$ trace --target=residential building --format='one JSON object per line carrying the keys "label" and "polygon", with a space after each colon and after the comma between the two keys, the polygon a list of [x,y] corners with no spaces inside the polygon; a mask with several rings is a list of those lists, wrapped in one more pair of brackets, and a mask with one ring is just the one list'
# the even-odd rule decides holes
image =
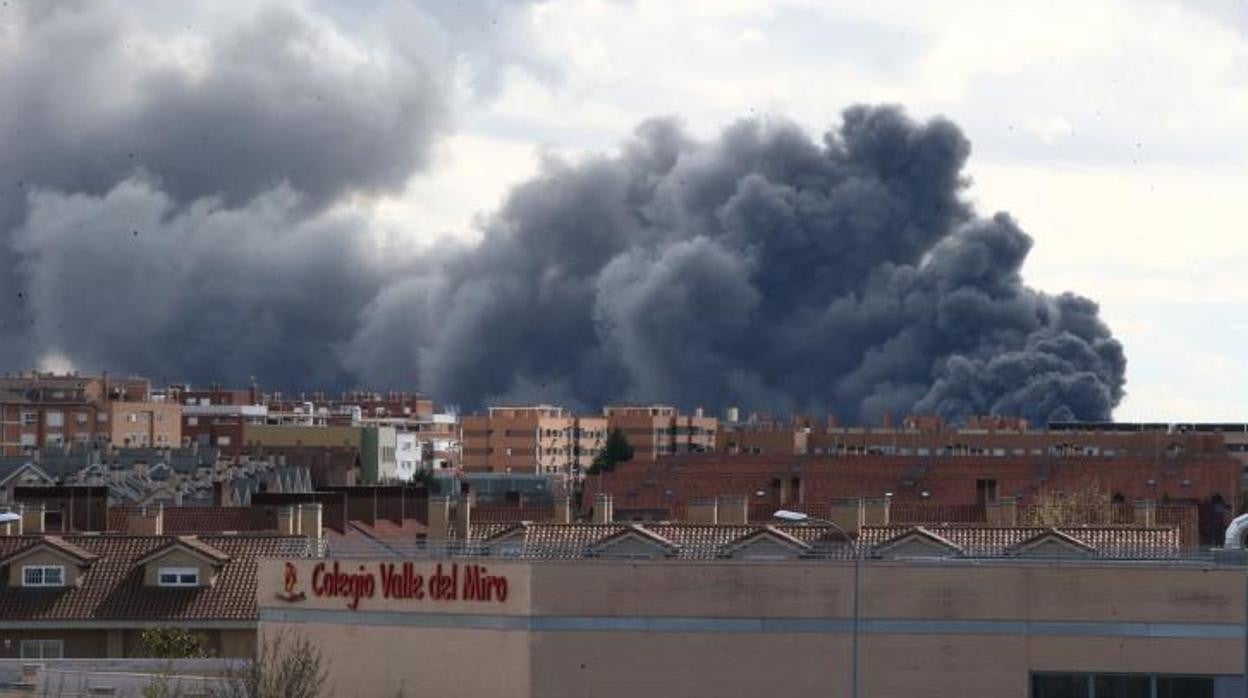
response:
{"label": "residential building", "polygon": [[612,494],[620,517],[649,520],[680,519],[690,500],[727,495],[748,497],[752,520],[767,520],[776,509],[796,509],[808,504],[821,505],[843,497],[890,498],[898,505],[927,504],[971,511],[952,520],[985,520],[984,508],[1006,497],[1028,506],[1044,499],[1072,498],[1095,487],[1106,502],[1128,505],[1138,501],[1165,501],[1199,506],[1201,539],[1210,541],[1238,507],[1240,466],[1215,439],[1196,449],[1201,440],[1193,440],[1191,450],[1162,452],[1160,457],[1130,455],[1085,455],[1081,449],[1042,450],[1040,455],[994,457],[939,451],[921,455],[769,455],[693,454],[662,459],[651,464],[637,459],[586,479],[582,513],[587,513],[596,493]]}
{"label": "residential building", "polygon": [[162,395],[153,395],[146,380],[136,378],[117,380],[104,375],[100,377],[35,373],[3,376],[0,380],[0,454],[10,455],[42,448],[81,448],[106,445],[175,447],[182,444],[181,408],[176,404],[165,402]]}
{"label": "residential building", "polygon": [[17,535],[0,535],[0,587],[0,657],[45,660],[74,657],[113,658],[143,656],[142,632],[153,627],[184,628],[198,636],[205,650],[221,657],[251,658],[256,650],[257,611],[255,601],[256,561],[262,557],[300,557],[311,552],[305,536],[249,535],[208,536],[134,535],[51,535],[29,530]]}
{"label": "residential building", "polygon": [[550,405],[506,406],[491,407],[485,416],[465,416],[461,419],[463,439],[463,465],[465,470],[471,472],[528,473],[571,473],[578,461],[576,418],[564,408]]}
{"label": "residential building", "polygon": [[643,406],[607,406],[602,409],[610,430],[621,429],[634,450],[634,459],[653,461],[662,456],[689,453],[707,452],[715,450],[718,421],[715,417],[707,417],[700,408],[692,415],[683,415],[674,407],[662,405]]}

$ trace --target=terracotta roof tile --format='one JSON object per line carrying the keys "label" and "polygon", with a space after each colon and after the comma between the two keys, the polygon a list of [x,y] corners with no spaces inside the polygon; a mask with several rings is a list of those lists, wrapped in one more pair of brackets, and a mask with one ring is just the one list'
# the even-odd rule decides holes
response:
{"label": "terracotta roof tile", "polygon": [[[202,542],[228,556],[212,586],[187,589],[145,588],[142,569],[138,561],[167,546],[176,539],[166,536],[65,535],[67,542],[97,556],[97,560],[81,574],[79,586],[51,589],[29,589],[0,584],[0,617],[8,621],[75,620],[226,620],[251,621],[256,618],[256,560],[265,557],[297,557],[307,554],[307,540],[301,537],[265,536],[233,536],[205,537]],[[0,559],[44,539],[35,536],[0,537]]]}
{"label": "terracotta roof tile", "polygon": [[[1177,527],[1095,526],[1060,526],[1055,529],[1062,534],[1093,548],[1098,556],[1128,558],[1165,558],[1177,556],[1180,550],[1180,537]],[[967,556],[1001,556],[1009,549],[1053,529],[1041,526],[996,527],[967,525],[924,525],[924,529],[949,541],[964,551]],[[864,545],[875,547],[915,529],[915,526],[863,526],[860,539]]]}

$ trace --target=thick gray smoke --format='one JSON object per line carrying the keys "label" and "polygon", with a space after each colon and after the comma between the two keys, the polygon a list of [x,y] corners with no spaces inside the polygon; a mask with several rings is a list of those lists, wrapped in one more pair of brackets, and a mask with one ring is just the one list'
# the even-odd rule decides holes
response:
{"label": "thick gray smoke", "polygon": [[619,154],[575,163],[551,161],[538,178],[516,188],[475,245],[447,249],[396,265],[364,215],[343,201],[397,191],[429,162],[430,147],[449,126],[451,81],[469,85],[487,98],[498,85],[498,65],[526,61],[522,4],[503,0],[470,6],[387,7],[385,16],[332,17],[286,4],[222,20],[178,38],[182,16],[166,16],[166,4],[11,1],[0,25],[0,295],[0,363],[13,370],[59,356],[81,369],[143,372],[158,380],[245,382],[283,388],[417,385],[441,401],[474,408],[489,400],[552,400],[580,410],[623,399],[838,414],[844,420],[876,420],[883,412],[1004,413],[1044,418],[1105,418],[1121,398],[1125,360],[1092,302],[1073,295],[1049,296],[1022,286],[1019,273],[1031,242],[1006,215],[979,218],[961,196],[968,143],[951,123],[915,124],[894,108],[855,108],[819,143],[791,124],[742,122],[712,142],[696,142],[668,120],[644,123]]}
{"label": "thick gray smoke", "polygon": [[[395,192],[429,161],[431,143],[447,129],[451,83],[461,48],[489,42],[492,31],[522,38],[523,30],[509,26],[523,5],[506,0],[474,4],[473,10],[389,4],[374,12],[343,5],[339,18],[290,2],[259,4],[244,10],[215,2],[167,4],[133,0],[99,1],[10,0],[0,13],[0,280],[0,362],[8,369],[27,368],[57,356],[85,370],[141,371],[159,380],[216,380],[241,384],[253,376],[271,386],[338,385],[351,382],[335,351],[352,337],[360,312],[379,292],[387,275],[369,221],[333,209],[343,198]],[[489,88],[497,65],[480,59],[468,78]]]}
{"label": "thick gray smoke", "polygon": [[1032,242],[1006,214],[979,218],[960,195],[969,144],[956,127],[944,120],[915,124],[894,107],[848,109],[839,128],[817,142],[789,123],[740,122],[711,143],[696,143],[668,120],[645,123],[618,157],[602,157],[579,164],[551,163],[541,177],[516,189],[489,226],[480,245],[453,255],[382,291],[347,356],[353,369],[376,380],[395,379],[415,365],[428,389],[441,399],[473,405],[489,399],[546,400],[591,407],[612,400],[671,401],[683,406],[739,404],[780,413],[831,411],[846,420],[876,420],[885,413],[932,412],[954,417],[985,413],[1022,415],[1034,420],[1107,417],[1123,395],[1125,358],[1091,301],[1074,295],[1050,296],[1022,285],[1019,272]]}

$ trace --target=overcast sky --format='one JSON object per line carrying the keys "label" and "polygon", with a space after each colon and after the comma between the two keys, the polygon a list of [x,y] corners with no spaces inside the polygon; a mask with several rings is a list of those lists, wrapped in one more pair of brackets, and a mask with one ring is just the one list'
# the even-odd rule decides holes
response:
{"label": "overcast sky", "polygon": [[471,217],[496,205],[508,185],[533,172],[544,150],[563,153],[609,149],[639,120],[657,114],[677,115],[694,133],[708,136],[742,115],[783,115],[819,132],[835,122],[842,107],[858,102],[897,103],[919,118],[942,113],[960,125],[972,143],[970,193],[982,213],[1008,210],[1037,241],[1023,272],[1028,283],[1047,291],[1075,290],[1101,303],[1103,318],[1126,346],[1128,395],[1115,413],[1120,420],[1245,420],[1248,373],[1242,350],[1248,342],[1248,246],[1240,239],[1248,216],[1248,3],[1238,0],[1194,2],[863,2],[714,0],[709,2],[612,2],[571,0],[538,6],[528,15],[534,52],[546,69],[508,68],[494,96],[462,102],[455,132],[437,148],[438,166],[412,180],[406,194],[378,208],[387,225],[422,236],[433,230],[472,235]]}
{"label": "overcast sky", "polygon": [[[1120,420],[1248,420],[1240,397],[1248,392],[1248,366],[1239,358],[1248,334],[1248,248],[1238,240],[1248,202],[1248,3],[1243,0],[1024,2],[836,2],[829,0],[561,0],[546,2],[204,2],[8,2],[0,12],[0,112],[0,227],[14,231],[0,261],[17,271],[0,280],[0,315],[6,319],[0,356],[38,356],[45,367],[107,368],[151,352],[135,364],[175,379],[187,360],[338,381],[352,361],[301,364],[275,355],[274,342],[337,351],[375,336],[355,326],[387,296],[384,286],[351,270],[426,268],[447,240],[481,240],[512,186],[533,178],[550,156],[574,162],[618,149],[646,118],[674,117],[694,139],[711,140],[740,118],[794,122],[815,137],[838,128],[843,108],[856,104],[896,104],[918,121],[945,115],[959,126],[971,144],[969,197],[982,217],[1006,210],[1035,243],[1023,269],[1025,284],[1050,294],[1074,291],[1092,299],[1128,357],[1126,396],[1114,414]],[[116,244],[70,245],[97,221],[169,247],[150,253],[150,285],[111,284],[134,274],[133,264],[105,262]],[[138,316],[93,327],[92,296],[129,304]],[[338,282],[340,305],[306,307],[309,278]],[[299,258],[255,297],[246,282],[266,274],[265,259]],[[224,318],[169,289],[189,285],[220,307],[256,309]],[[160,260],[186,247],[213,264],[171,271]],[[207,327],[214,336],[237,337],[234,359],[199,341]],[[224,237],[240,227],[264,232],[241,245]],[[107,351],[82,352],[84,325]]]}

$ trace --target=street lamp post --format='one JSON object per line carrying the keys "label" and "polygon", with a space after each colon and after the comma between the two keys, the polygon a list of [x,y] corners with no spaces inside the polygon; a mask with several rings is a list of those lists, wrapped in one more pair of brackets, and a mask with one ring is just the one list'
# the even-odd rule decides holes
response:
{"label": "street lamp post", "polygon": [[852,539],[841,526],[832,521],[810,516],[805,513],[781,509],[772,514],[775,519],[792,523],[811,523],[831,526],[839,532],[846,540],[851,542],[854,564],[854,581],[852,599],[851,669],[851,698],[858,698],[859,674],[860,591],[861,585],[861,549],[857,538]]}

